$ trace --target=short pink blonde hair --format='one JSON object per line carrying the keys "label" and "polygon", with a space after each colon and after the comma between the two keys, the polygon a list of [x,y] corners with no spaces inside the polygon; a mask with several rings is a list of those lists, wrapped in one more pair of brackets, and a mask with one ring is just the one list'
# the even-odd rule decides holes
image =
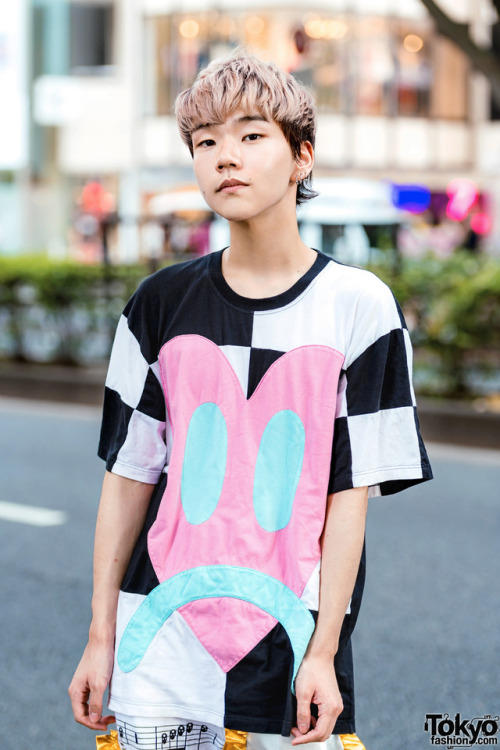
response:
{"label": "short pink blonde hair", "polygon": [[[308,140],[314,148],[316,131],[316,115],[313,97],[310,91],[290,74],[283,72],[274,62],[267,63],[255,56],[238,47],[230,58],[213,60],[205,69],[201,70],[193,84],[178,95],[175,104],[175,111],[181,136],[193,156],[192,133],[197,126],[208,122],[219,123],[240,106],[257,111],[269,120],[274,120],[281,128],[295,158],[299,157],[301,144]],[[311,174],[298,185],[296,203],[300,204],[318,195],[311,189]]]}

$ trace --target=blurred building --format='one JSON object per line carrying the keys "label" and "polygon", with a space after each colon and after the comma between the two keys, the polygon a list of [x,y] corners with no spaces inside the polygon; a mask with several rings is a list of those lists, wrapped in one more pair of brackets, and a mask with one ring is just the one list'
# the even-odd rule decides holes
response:
{"label": "blurred building", "polygon": [[[242,43],[262,57],[273,60],[316,90],[319,118],[315,174],[388,178],[401,183],[414,181],[441,192],[456,177],[471,179],[494,200],[493,215],[500,216],[500,110],[492,104],[488,82],[471,68],[466,58],[453,44],[437,34],[420,0],[314,0],[306,7],[295,0],[253,1],[165,0],[16,0],[0,8],[0,81],[3,87],[0,150],[0,251],[47,247],[55,254],[62,254],[75,232],[84,232],[77,202],[85,183],[97,180],[114,199],[121,220],[111,239],[112,251],[126,261],[136,258],[144,235],[136,219],[144,215],[148,199],[160,192],[193,182],[191,159],[177,132],[172,106],[178,91],[191,83],[200,67]],[[495,17],[489,0],[441,0],[442,7],[459,20],[471,22],[475,39],[490,42]],[[500,222],[487,239],[490,247],[500,252]]]}

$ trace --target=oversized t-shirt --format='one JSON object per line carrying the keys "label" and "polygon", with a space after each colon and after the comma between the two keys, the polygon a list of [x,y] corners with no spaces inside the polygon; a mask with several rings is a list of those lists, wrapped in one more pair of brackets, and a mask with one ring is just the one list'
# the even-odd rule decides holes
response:
{"label": "oversized t-shirt", "polygon": [[[284,293],[266,299],[246,299],[233,291],[222,276],[222,251],[164,269],[145,280],[128,303],[119,322],[108,371],[99,453],[112,473],[155,485],[144,528],[138,540],[119,594],[114,668],[110,691],[110,709],[133,716],[176,717],[247,731],[288,735],[295,720],[294,680],[314,628],[318,609],[322,533],[328,493],[369,485],[369,495],[391,494],[432,476],[419,431],[411,374],[411,345],[403,317],[389,288],[369,271],[341,265],[319,252],[310,270]],[[354,732],[354,696],[350,637],[358,614],[364,579],[364,554],[343,626],[335,666],[345,708],[334,731]]]}

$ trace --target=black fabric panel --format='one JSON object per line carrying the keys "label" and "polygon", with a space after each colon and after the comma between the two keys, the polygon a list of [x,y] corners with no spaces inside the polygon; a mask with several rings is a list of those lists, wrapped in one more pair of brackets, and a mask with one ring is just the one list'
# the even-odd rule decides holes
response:
{"label": "black fabric panel", "polygon": [[167,475],[163,474],[153,492],[148,509],[144,525],[137,541],[121,586],[121,590],[128,593],[147,595],[160,583],[152,565],[147,546],[147,535],[157,516],[158,510],[167,485]]}
{"label": "black fabric panel", "polygon": [[136,410],[161,422],[166,421],[166,411],[164,395],[160,383],[150,368],[147,375],[143,392],[139,403]]}
{"label": "black fabric panel", "polygon": [[[283,720],[275,718],[285,716],[289,699],[289,678],[290,664],[293,664],[293,652],[285,628],[279,623],[239,662],[227,672],[225,699],[225,727],[246,731],[281,734]],[[246,714],[241,716],[241,706],[245,706]]]}
{"label": "black fabric panel", "polygon": [[181,303],[193,281],[193,265],[200,260],[171,265],[158,271],[144,280],[127,304],[124,311],[129,328],[139,343],[142,354],[148,363],[152,364],[157,360],[159,350],[163,342],[160,333],[164,331],[171,312]]}
{"label": "black fabric panel", "polygon": [[[287,633],[279,622],[275,627],[255,648],[227,673],[224,727],[243,731],[289,735],[292,727],[296,725],[296,699],[291,692],[291,681],[293,666],[293,653]],[[344,618],[339,641],[339,646],[334,662],[335,671],[344,706],[334,728],[334,733],[355,733],[355,709],[353,665],[351,637],[359,612],[365,580],[366,562],[364,547],[351,602],[351,613]],[[317,707],[311,704],[311,713],[317,717]],[[241,705],[246,707],[246,715],[241,715]],[[316,622],[318,613],[312,612]]]}
{"label": "black fabric panel", "polygon": [[352,488],[352,455],[348,428],[347,417],[340,417],[335,420],[331,462],[330,475],[328,487],[328,494]]}
{"label": "black fabric panel", "polygon": [[209,272],[210,255],[198,259],[176,264],[160,270],[143,281],[127,305],[124,311],[130,329],[138,341],[143,355],[150,365],[157,360],[159,351],[164,343],[178,335],[193,334],[204,336],[220,346],[229,345],[251,346],[253,319],[252,312],[234,309],[224,304],[219,305],[217,320],[214,319],[214,295],[220,294],[213,282]]}
{"label": "black fabric panel", "polygon": [[157,360],[160,343],[158,339],[158,325],[163,305],[160,295],[155,293],[154,277],[149,277],[140,285],[125,307],[123,314],[127,319],[127,325],[139,344],[142,355],[148,364],[152,364]]}
{"label": "black fabric panel", "polygon": [[191,295],[180,303],[179,307],[173,310],[168,326],[168,333],[163,343],[176,336],[186,334],[195,334],[203,336],[212,341],[219,346],[231,345],[251,347],[253,324],[253,313],[248,311],[242,311],[225,304],[219,304],[216,318],[213,314],[214,306],[213,295],[219,293],[213,285],[204,283],[199,285]]}
{"label": "black fabric panel", "polygon": [[379,484],[381,496],[386,496],[398,493],[432,478],[432,476],[429,476],[420,478],[399,480],[390,480]]}
{"label": "black fabric panel", "polygon": [[418,437],[421,462],[423,476],[426,480],[428,479],[432,479],[433,475],[430,463],[424,443],[421,435],[417,409],[417,407],[414,407],[414,413],[415,425]]}
{"label": "black fabric panel", "polygon": [[347,385],[346,394],[348,416],[354,416],[375,413],[381,410],[409,406],[413,405],[410,387],[410,376],[408,371],[407,356],[403,330],[395,329],[381,337],[363,352],[346,370],[347,378]]}
{"label": "black fabric panel", "polygon": [[126,439],[129,422],[134,410],[122,401],[118,393],[112,389],[105,387],[103,410],[103,414],[98,451],[98,456],[106,462],[106,467],[108,471],[112,471],[118,453]]}
{"label": "black fabric panel", "polygon": [[265,349],[252,348],[250,353],[249,374],[248,381],[247,398],[250,398],[264,375],[270,366],[282,356],[283,352]]}
{"label": "black fabric panel", "polygon": [[343,644],[335,656],[334,663],[338,686],[342,697],[343,705],[343,709],[337,720],[333,733],[335,734],[344,733],[351,733],[355,732],[355,700],[354,689],[353,668],[352,645],[349,637]]}
{"label": "black fabric panel", "polygon": [[333,733],[355,733],[355,706],[354,673],[351,637],[358,618],[363,594],[366,575],[366,547],[364,543],[357,575],[351,599],[350,613],[346,615],[343,622],[339,640],[339,647],[334,662],[335,670],[339,687],[342,697],[344,707],[336,722]]}

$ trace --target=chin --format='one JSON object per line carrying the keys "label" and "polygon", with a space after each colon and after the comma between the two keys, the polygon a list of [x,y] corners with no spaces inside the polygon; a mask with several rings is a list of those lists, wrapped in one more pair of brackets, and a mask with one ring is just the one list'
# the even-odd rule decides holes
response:
{"label": "chin", "polygon": [[235,210],[231,211],[227,210],[225,211],[216,211],[220,216],[228,221],[233,222],[239,222],[248,221],[258,216],[260,212],[256,212],[239,210]]}
{"label": "chin", "polygon": [[229,221],[237,222],[250,221],[266,214],[275,204],[256,207],[246,206],[247,207],[240,206],[224,207],[223,211],[217,211],[218,214]]}

